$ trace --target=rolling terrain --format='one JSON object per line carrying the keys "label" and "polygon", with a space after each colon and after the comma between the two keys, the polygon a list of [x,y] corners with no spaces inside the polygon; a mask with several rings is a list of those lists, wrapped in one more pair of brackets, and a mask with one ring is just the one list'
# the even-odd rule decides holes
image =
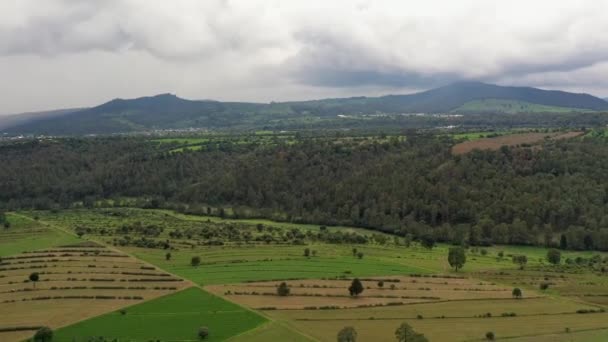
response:
{"label": "rolling terrain", "polygon": [[[409,113],[437,114],[455,112],[460,114],[535,113],[574,113],[604,111],[608,110],[608,102],[590,95],[523,87],[507,87],[475,82],[459,82],[447,86],[409,95],[390,95],[378,97],[359,97],[290,102],[254,103],[186,100],[171,94],[165,94],[128,100],[116,99],[92,108],[63,112],[59,115],[46,115],[39,118],[31,117],[23,121],[0,122],[0,129],[11,134],[46,134],[55,135],[104,134],[149,131],[150,130],[199,128],[204,129],[242,129],[313,127],[349,127],[362,124],[359,120],[337,120],[343,117],[357,118],[368,115],[399,115]],[[412,121],[400,124],[413,125]]]}
{"label": "rolling terrain", "polygon": [[[54,329],[54,342],[109,340],[149,341],[194,340],[201,327],[208,328],[208,341],[334,341],[338,330],[351,325],[358,333],[360,340],[394,341],[394,330],[404,321],[432,341],[482,341],[490,331],[499,339],[507,338],[514,341],[600,341],[608,334],[605,272],[600,270],[608,261],[607,253],[587,251],[561,251],[559,264],[548,263],[546,248],[502,245],[467,248],[465,267],[455,272],[446,259],[450,245],[442,244],[429,248],[402,238],[349,227],[326,227],[187,215],[164,210],[117,208],[56,211],[26,211],[8,214],[13,222],[18,217],[67,234],[81,236],[71,245],[57,246],[52,242],[38,250],[4,257],[0,274],[0,298],[4,301],[0,327],[0,337],[5,341],[19,341],[31,335],[39,325],[48,325]],[[320,241],[317,235],[348,230],[370,239],[360,243]],[[362,293],[350,296],[348,286],[356,278],[362,279]],[[37,283],[19,281],[30,273],[30,267],[41,274]],[[511,257],[525,255],[529,261],[521,267],[513,263]],[[278,295],[277,287],[284,281],[289,291],[287,295]],[[73,305],[86,305],[86,311],[73,311]],[[28,229],[21,224],[16,224],[8,230]],[[521,296],[513,296],[515,287],[521,290]],[[193,264],[194,257],[200,257],[200,264]],[[168,283],[159,278],[177,279]],[[66,312],[79,312],[77,317]]]}

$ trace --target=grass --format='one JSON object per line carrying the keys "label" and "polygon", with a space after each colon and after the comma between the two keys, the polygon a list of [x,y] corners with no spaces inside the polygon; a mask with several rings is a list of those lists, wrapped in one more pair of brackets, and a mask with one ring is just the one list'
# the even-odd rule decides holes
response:
{"label": "grass", "polygon": [[[224,294],[221,284],[287,279],[312,279],[346,277],[396,277],[414,273],[428,275],[447,274],[467,277],[466,287],[482,287],[491,284],[507,289],[506,298],[493,294],[469,293],[447,280],[441,286],[425,285],[425,281],[443,281],[439,278],[417,278],[420,284],[412,285],[402,281],[400,286],[429,288],[427,296],[440,297],[439,301],[406,305],[326,310],[299,310],[295,309],[262,311],[271,321],[264,325],[265,319],[245,309],[198,289],[189,290],[141,304],[129,309],[127,315],[112,313],[59,330],[72,331],[72,335],[58,335],[82,339],[102,331],[106,337],[124,340],[195,340],[197,326],[210,326],[212,340],[251,341],[283,340],[287,341],[334,340],[338,331],[345,326],[352,325],[358,330],[360,340],[394,341],[394,331],[401,322],[406,321],[433,341],[481,341],[487,331],[494,331],[498,338],[547,341],[574,339],[600,341],[608,318],[607,313],[577,314],[578,309],[608,308],[608,283],[605,274],[594,274],[585,266],[551,267],[545,260],[547,249],[527,246],[494,246],[468,250],[465,267],[456,273],[447,264],[448,244],[440,244],[430,250],[413,243],[410,247],[395,244],[391,237],[384,245],[379,240],[359,245],[323,243],[317,240],[303,239],[305,245],[292,244],[292,240],[277,240],[268,244],[261,242],[228,241],[222,246],[203,245],[210,238],[198,236],[198,231],[219,229],[219,225],[233,225],[236,232],[251,231],[255,236],[259,224],[273,229],[264,228],[263,233],[269,233],[278,238],[294,229],[313,233],[320,232],[319,226],[251,219],[242,220],[180,214],[170,210],[110,209],[26,212],[20,213],[31,217],[39,216],[38,225],[50,224],[73,231],[78,226],[92,228],[85,238],[112,243],[128,233],[119,233],[120,226],[137,224],[159,226],[163,231],[154,239],[171,240],[171,260],[165,260],[166,250],[158,248],[116,247],[163,269],[202,285],[216,285],[221,289],[213,293]],[[605,257],[606,253],[587,251],[562,251],[562,260],[598,255]],[[529,260],[524,270],[518,270],[510,256],[524,254]],[[168,299],[195,290],[205,299],[188,298],[174,302]],[[371,236],[376,232],[350,227],[328,227],[327,230],[347,230]],[[194,238],[171,238],[170,233],[178,230],[194,232]],[[512,287],[522,287],[525,299],[520,300],[510,299]],[[333,298],[294,296],[286,299],[318,302]],[[326,293],[334,290],[328,289],[294,289],[294,294],[299,291]],[[201,265],[196,267],[189,265],[193,256],[201,256]],[[538,291],[539,284],[546,281],[552,284],[546,292]],[[305,248],[315,251],[315,256],[305,257],[303,253]],[[364,254],[362,259],[353,256],[353,247]],[[500,317],[503,312],[515,312],[517,317]],[[253,302],[246,305],[261,307],[267,303]],[[127,234],[138,240],[140,234],[133,231]],[[371,299],[375,290],[366,290]],[[264,296],[256,296],[255,300],[264,300]],[[481,318],[489,312],[492,318]],[[221,305],[230,305],[232,309],[226,309]],[[170,327],[161,331],[158,326]],[[571,333],[564,333],[567,326]]]}
{"label": "grass", "polygon": [[523,101],[496,99],[485,99],[481,100],[476,100],[468,102],[453,111],[454,112],[466,112],[489,113],[503,113],[507,114],[528,113],[562,113],[585,112],[592,112],[592,110],[543,105],[531,103]]}
{"label": "grass", "polygon": [[[203,285],[279,279],[336,277],[341,276],[364,276],[421,273],[430,273],[424,268],[402,264],[379,257],[370,256],[359,259],[352,256],[351,247],[338,245],[318,244],[307,247],[317,251],[317,257],[306,258],[302,256],[304,246],[278,246],[274,245],[246,247],[204,247],[173,252],[170,262],[165,260],[165,252],[161,250],[134,248],[125,249],[138,257],[178,275]],[[202,261],[201,267],[190,267],[191,256],[200,256]],[[358,247],[365,253],[366,247]]]}
{"label": "grass", "polygon": [[275,321],[272,321],[257,328],[236,336],[228,340],[230,342],[258,342],[279,341],[302,342],[310,342],[315,340],[299,333],[279,322]]}
{"label": "grass", "polygon": [[193,341],[198,339],[197,334],[199,327],[204,326],[209,328],[210,333],[206,341],[222,341],[259,326],[267,320],[263,317],[210,294],[198,288],[190,288],[178,293],[160,298],[128,308],[125,315],[115,312],[91,319],[56,331],[54,342],[87,341],[89,337],[102,336],[110,340],[115,339],[127,341],[149,341],[153,340],[174,341]]}
{"label": "grass", "polygon": [[[315,338],[321,341],[331,341],[335,340],[337,332],[345,326],[353,326],[358,333],[358,339],[365,341],[395,341],[394,330],[403,322],[407,322],[418,332],[422,333],[431,341],[484,341],[486,332],[493,331],[498,339],[506,338],[539,336],[551,334],[565,336],[569,336],[565,331],[565,327],[570,327],[571,331],[606,328],[607,324],[608,314],[592,314],[588,315],[572,314],[565,314],[561,315],[548,315],[517,317],[468,318],[440,319],[409,319],[379,320],[367,318],[358,320],[299,321],[290,321],[289,325],[297,329],[308,333]],[[455,303],[455,305],[462,305],[462,303]],[[334,312],[339,316],[339,312]]]}
{"label": "grass", "polygon": [[[191,284],[174,278],[135,259],[109,249],[98,246],[93,247],[89,244],[78,244],[67,247],[46,249],[3,258],[0,269],[0,327],[24,327],[47,326],[55,328],[75,323],[83,319],[93,317],[113,311],[123,307],[171,293]],[[0,332],[0,341],[18,341],[31,336],[31,331],[9,333]],[[39,272],[39,281],[33,285],[28,279],[32,272]]]}
{"label": "grass", "polygon": [[0,257],[21,253],[21,252],[74,243],[80,241],[74,236],[55,229],[50,228],[30,218],[19,215],[8,213],[7,218],[11,224],[10,228],[6,229],[2,227],[0,229]]}

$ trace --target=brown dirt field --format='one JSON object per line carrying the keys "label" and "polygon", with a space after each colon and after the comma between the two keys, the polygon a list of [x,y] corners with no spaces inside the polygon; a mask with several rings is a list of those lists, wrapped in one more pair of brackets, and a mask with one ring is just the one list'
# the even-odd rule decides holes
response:
{"label": "brown dirt field", "polygon": [[[606,328],[608,314],[596,314],[586,315],[569,314],[565,315],[548,315],[542,316],[504,318],[500,317],[486,318],[421,319],[415,319],[407,321],[416,331],[422,333],[431,341],[484,341],[486,331],[493,331],[498,338],[555,333],[559,334],[564,332],[565,327],[569,327],[573,331],[588,329]],[[332,319],[334,320],[310,321],[289,321],[289,325],[321,341],[335,341],[337,332],[345,326],[353,326],[358,334],[358,340],[365,341],[395,341],[394,331],[404,321],[400,319],[394,320],[372,320],[368,319],[354,320],[348,320]]]}
{"label": "brown dirt field", "polygon": [[514,146],[524,144],[536,144],[541,142],[545,139],[557,140],[571,138],[581,135],[584,132],[575,131],[571,132],[536,133],[528,133],[512,134],[490,138],[484,138],[471,141],[468,141],[457,144],[452,147],[452,154],[458,155],[468,153],[475,149],[486,150],[497,150],[502,146]]}
{"label": "brown dirt field", "polygon": [[384,305],[390,302],[415,303],[429,302],[429,300],[419,299],[402,299],[380,298],[361,296],[357,298],[345,297],[326,297],[294,296],[283,297],[275,296],[242,296],[226,295],[225,298],[239,304],[255,309],[271,307],[278,309],[301,309],[307,307],[337,306],[341,308],[352,308],[364,305]]}
{"label": "brown dirt field", "polygon": [[[364,292],[357,298],[349,298],[347,289],[350,284],[350,280],[307,280],[285,281],[290,287],[291,295],[287,297],[282,297],[275,295],[278,282],[259,282],[243,284],[215,285],[204,287],[209,291],[238,303],[252,308],[269,307],[275,307],[279,309],[295,309],[313,306],[325,306],[356,307],[360,305],[367,305],[386,304],[394,302],[410,303],[449,300],[494,299],[507,299],[512,297],[511,289],[472,279],[390,277],[401,282],[385,282],[383,288],[378,288],[376,280],[362,281],[365,288]],[[396,289],[389,289],[392,284],[396,285]]]}
{"label": "brown dirt field", "polygon": [[[100,315],[180,290],[191,285],[186,281],[156,281],[160,279],[176,279],[172,276],[166,276],[164,272],[157,269],[151,270],[150,266],[132,257],[119,257],[118,253],[105,248],[95,249],[113,256],[104,256],[81,253],[77,255],[66,248],[57,252],[39,253],[25,253],[13,258],[4,259],[2,263],[11,263],[0,266],[0,327],[29,326],[38,326],[45,325],[56,328],[72,324],[81,320]],[[143,297],[143,299],[70,299],[28,300],[32,297],[85,296]],[[0,333],[0,341],[19,341],[32,336],[33,331]],[[39,272],[40,278],[34,290],[31,282],[26,281],[32,272]],[[92,287],[145,287],[145,289],[92,289]],[[62,257],[50,257],[46,254],[63,254],[62,251],[75,255]],[[87,289],[51,289],[51,287],[83,287]],[[7,270],[12,267],[29,267],[25,269]],[[145,278],[152,281],[127,281]],[[114,281],[99,281],[90,279],[110,279]],[[121,272],[138,273],[143,274],[121,274]],[[153,287],[166,288],[156,290]]]}

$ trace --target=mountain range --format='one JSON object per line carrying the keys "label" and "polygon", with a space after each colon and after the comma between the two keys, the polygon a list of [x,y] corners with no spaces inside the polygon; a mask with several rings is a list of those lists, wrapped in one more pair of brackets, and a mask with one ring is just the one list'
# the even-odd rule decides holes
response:
{"label": "mountain range", "polygon": [[186,100],[171,94],[164,94],[133,99],[116,99],[92,108],[74,109],[0,117],[0,130],[10,134],[48,134],[55,135],[120,133],[164,129],[206,128],[213,129],[233,129],[259,127],[284,122],[298,122],[314,120],[331,120],[339,117],[383,114],[430,113],[485,114],[542,113],[608,112],[608,101],[586,94],[580,94],[527,87],[500,86],[478,82],[458,82],[446,86],[408,95],[390,95],[378,97],[358,97],[286,102],[257,103],[237,102],[225,102],[206,100]]}

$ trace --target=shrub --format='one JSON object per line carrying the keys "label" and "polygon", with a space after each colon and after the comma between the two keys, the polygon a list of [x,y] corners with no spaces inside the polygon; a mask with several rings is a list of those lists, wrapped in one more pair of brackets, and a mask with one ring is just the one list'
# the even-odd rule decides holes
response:
{"label": "shrub", "polygon": [[290,289],[286,283],[284,282],[282,282],[277,288],[277,294],[280,296],[288,296],[290,293]]}
{"label": "shrub", "polygon": [[50,328],[45,326],[46,327],[42,327],[39,329],[37,331],[34,335],[33,340],[35,342],[48,342],[52,341],[53,337],[53,332]]}
{"label": "shrub", "polygon": [[357,334],[356,330],[352,327],[346,327],[339,331],[339,332],[337,336],[337,341],[340,342],[355,342],[357,338]]}
{"label": "shrub", "polygon": [[208,337],[209,333],[209,328],[205,326],[201,326],[198,331],[198,337],[201,339],[205,339]]}
{"label": "shrub", "polygon": [[201,258],[198,256],[193,256],[191,259],[191,265],[197,267],[195,266],[199,266],[201,262]]}
{"label": "shrub", "polygon": [[514,288],[512,292],[512,296],[517,299],[518,299],[522,298],[523,294],[520,288]]}

